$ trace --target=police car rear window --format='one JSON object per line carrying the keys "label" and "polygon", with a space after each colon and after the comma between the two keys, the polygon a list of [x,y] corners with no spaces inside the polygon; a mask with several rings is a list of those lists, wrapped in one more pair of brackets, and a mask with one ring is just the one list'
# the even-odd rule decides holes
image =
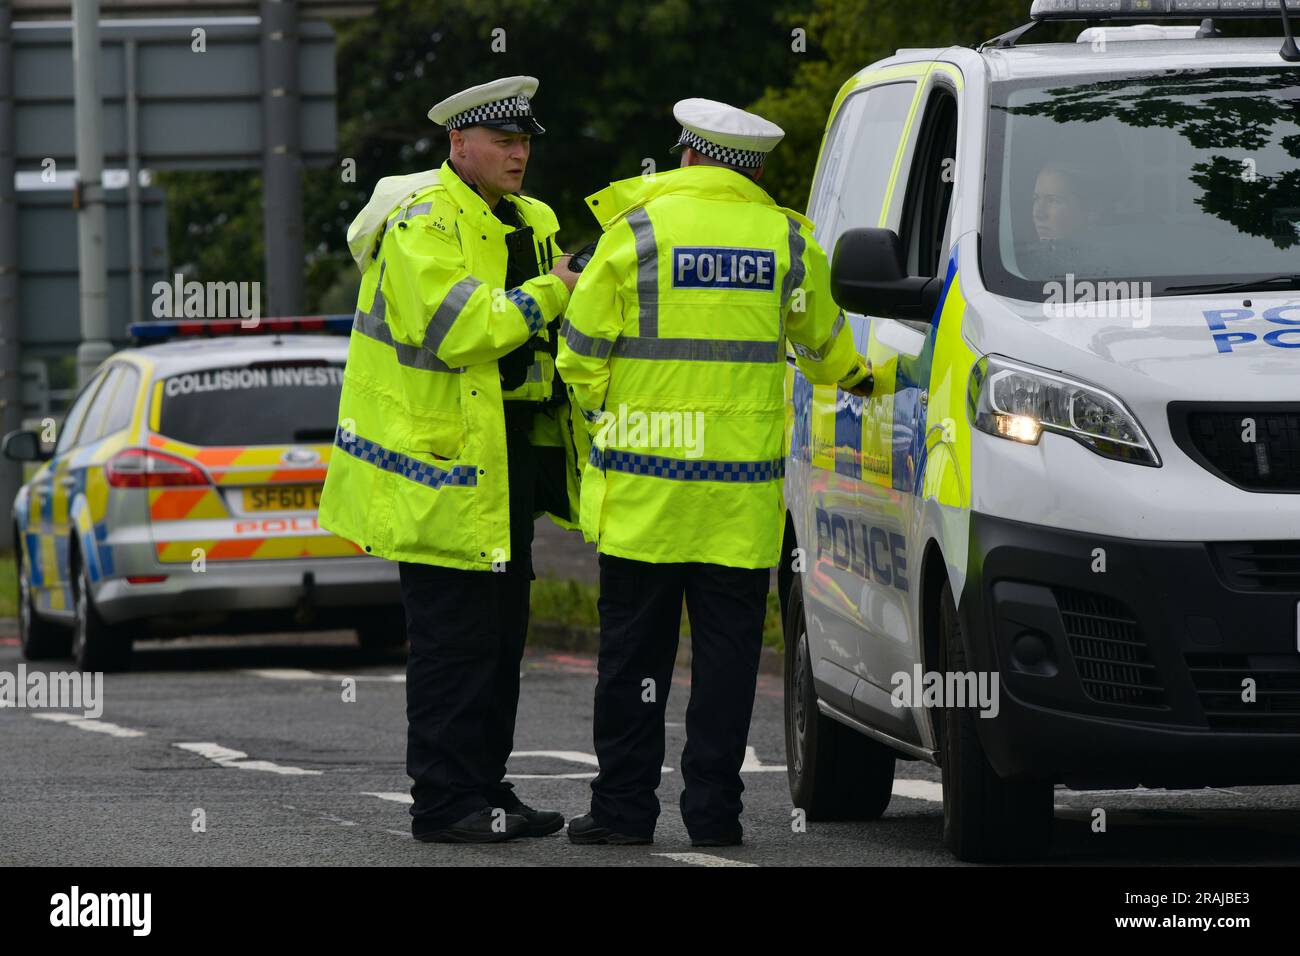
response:
{"label": "police car rear window", "polygon": [[167,437],[196,445],[245,445],[331,442],[334,436],[344,366],[330,363],[297,364],[270,363],[186,372],[163,379],[158,431]]}

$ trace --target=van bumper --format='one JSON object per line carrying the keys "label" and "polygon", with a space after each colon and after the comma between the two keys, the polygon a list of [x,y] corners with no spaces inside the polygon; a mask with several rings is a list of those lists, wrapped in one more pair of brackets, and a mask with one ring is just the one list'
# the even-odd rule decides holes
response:
{"label": "van bumper", "polygon": [[[1300,782],[1300,542],[1156,542],[1063,531],[972,513],[970,563],[959,612],[973,669],[999,673],[999,713],[975,722],[992,766],[1006,778],[1047,778],[1072,785],[1185,787]],[[1248,680],[1253,681],[1254,701],[1242,698]]]}

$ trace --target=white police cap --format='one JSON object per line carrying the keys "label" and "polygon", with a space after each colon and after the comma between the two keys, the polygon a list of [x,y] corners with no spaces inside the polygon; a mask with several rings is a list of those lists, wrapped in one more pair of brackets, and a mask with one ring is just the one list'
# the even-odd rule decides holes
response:
{"label": "white police cap", "polygon": [[532,76],[514,76],[496,80],[461,91],[437,103],[428,113],[429,119],[451,130],[477,125],[489,126],[512,132],[539,134],[546,132],[532,113],[530,99],[536,92],[540,82]]}
{"label": "white police cap", "polygon": [[756,168],[763,165],[767,155],[785,135],[779,126],[761,117],[721,102],[700,98],[688,98],[675,103],[673,114],[683,128],[680,138],[673,148],[691,147],[720,162],[744,168]]}

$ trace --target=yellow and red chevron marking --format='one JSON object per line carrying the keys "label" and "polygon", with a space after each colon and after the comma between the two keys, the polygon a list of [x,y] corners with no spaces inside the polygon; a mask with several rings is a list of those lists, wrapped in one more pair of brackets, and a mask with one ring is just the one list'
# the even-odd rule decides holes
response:
{"label": "yellow and red chevron marking", "polygon": [[[194,461],[205,470],[217,485],[298,482],[305,483],[324,482],[332,445],[316,444],[304,446],[277,445],[269,446],[198,446],[174,440],[158,434],[151,434],[148,439],[149,447]],[[281,463],[285,452],[295,447],[309,447],[320,455],[319,462],[307,467],[286,467]]]}
{"label": "yellow and red chevron marking", "polygon": [[191,563],[196,549],[201,549],[206,560],[255,560],[353,556],[364,553],[361,548],[349,541],[332,535],[313,536],[181,541],[156,542],[156,552],[159,561],[165,563]]}
{"label": "yellow and red chevron marking", "polygon": [[150,488],[149,493],[150,516],[153,521],[217,518],[227,517],[227,510],[219,492],[212,488]]}

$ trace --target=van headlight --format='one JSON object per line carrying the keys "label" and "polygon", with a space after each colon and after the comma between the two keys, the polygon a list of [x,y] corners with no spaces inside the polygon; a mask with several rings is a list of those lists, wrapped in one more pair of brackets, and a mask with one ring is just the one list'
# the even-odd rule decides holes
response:
{"label": "van headlight", "polygon": [[1136,417],[1119,398],[1095,386],[1043,369],[1015,362],[996,355],[982,357],[972,369],[968,393],[968,408],[973,426],[989,434],[1028,444],[1037,444],[1043,430],[1069,436],[1103,457],[1159,468],[1159,457]]}

